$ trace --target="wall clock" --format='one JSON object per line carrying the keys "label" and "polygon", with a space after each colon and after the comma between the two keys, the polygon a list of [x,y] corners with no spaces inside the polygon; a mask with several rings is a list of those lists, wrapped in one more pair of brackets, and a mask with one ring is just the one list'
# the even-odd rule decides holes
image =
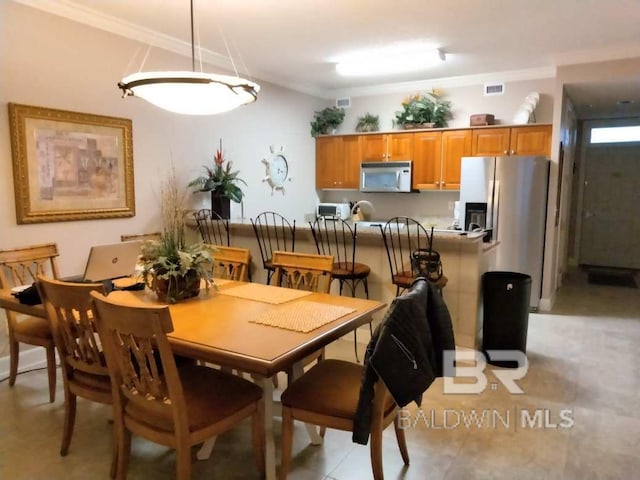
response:
{"label": "wall clock", "polygon": [[272,145],[270,148],[270,155],[261,161],[265,164],[267,176],[263,178],[262,182],[266,182],[272,187],[272,196],[274,191],[279,190],[284,194],[286,189],[284,187],[286,182],[291,180],[288,161],[284,154],[284,146],[279,146],[277,147]]}

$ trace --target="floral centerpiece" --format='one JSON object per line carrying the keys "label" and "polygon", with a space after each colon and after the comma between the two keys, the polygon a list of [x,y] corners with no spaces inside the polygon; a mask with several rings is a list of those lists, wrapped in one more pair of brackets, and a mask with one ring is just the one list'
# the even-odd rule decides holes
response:
{"label": "floral centerpiece", "polygon": [[213,165],[203,165],[205,174],[198,177],[190,182],[188,185],[197,189],[194,193],[211,191],[212,209],[223,218],[229,218],[229,199],[239,204],[242,200],[244,194],[239,186],[240,182],[246,186],[246,182],[238,177],[239,171],[232,171],[232,162],[225,159],[223,154],[222,145],[222,140],[220,140],[220,145],[213,158]]}
{"label": "floral centerpiece", "polygon": [[148,286],[156,292],[160,301],[174,303],[180,300],[197,296],[200,290],[201,280],[204,280],[207,288],[211,285],[213,264],[212,255],[213,248],[200,242],[190,244],[185,237],[185,211],[183,207],[185,196],[184,189],[179,188],[174,169],[162,185],[161,190],[161,212],[163,223],[163,231],[159,240],[149,240],[144,242],[142,246],[142,256],[143,276]]}
{"label": "floral centerpiece", "polygon": [[447,121],[451,116],[451,106],[449,101],[440,100],[438,92],[413,95],[407,98],[402,102],[402,110],[395,112],[395,123],[402,126],[406,129],[417,128],[446,127]]}

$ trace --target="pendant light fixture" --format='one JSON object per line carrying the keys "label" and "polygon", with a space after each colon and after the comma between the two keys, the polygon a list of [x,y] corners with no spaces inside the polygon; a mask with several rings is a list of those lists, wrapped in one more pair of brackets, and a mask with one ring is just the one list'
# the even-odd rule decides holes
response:
{"label": "pendant light fixture", "polygon": [[231,76],[214,74],[195,71],[195,52],[193,0],[190,0],[191,40],[192,71],[139,72],[126,76],[118,83],[118,87],[123,91],[123,97],[132,96],[139,97],[161,108],[175,113],[191,115],[209,115],[226,112],[242,105],[254,102],[257,98],[257,94],[260,88],[258,84],[236,76]]}

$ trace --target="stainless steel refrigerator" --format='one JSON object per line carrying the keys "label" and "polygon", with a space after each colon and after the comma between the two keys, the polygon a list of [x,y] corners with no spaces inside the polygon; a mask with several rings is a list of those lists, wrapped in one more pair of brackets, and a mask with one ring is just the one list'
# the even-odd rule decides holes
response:
{"label": "stainless steel refrigerator", "polygon": [[532,277],[530,308],[536,310],[540,302],[542,281],[549,168],[549,160],[543,157],[506,156],[504,157],[462,157],[461,170],[460,213],[462,220],[461,225],[464,230],[484,229],[491,232],[491,238],[500,242],[497,252],[497,259],[495,270],[523,273]]}

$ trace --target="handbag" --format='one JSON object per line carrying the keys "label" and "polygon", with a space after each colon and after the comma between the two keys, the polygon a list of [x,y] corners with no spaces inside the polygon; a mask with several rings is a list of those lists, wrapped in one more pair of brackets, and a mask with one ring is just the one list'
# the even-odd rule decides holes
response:
{"label": "handbag", "polygon": [[28,305],[34,305],[41,304],[42,302],[38,291],[35,282],[32,285],[23,290],[19,292],[12,292],[12,295],[17,298],[20,303]]}

